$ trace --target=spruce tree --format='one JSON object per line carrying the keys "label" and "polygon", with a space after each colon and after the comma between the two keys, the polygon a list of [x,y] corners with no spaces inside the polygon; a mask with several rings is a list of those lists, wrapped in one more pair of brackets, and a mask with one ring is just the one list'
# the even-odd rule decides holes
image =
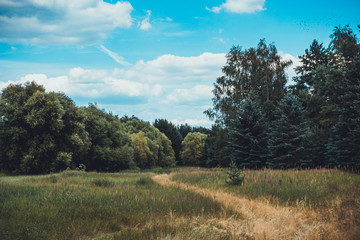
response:
{"label": "spruce tree", "polygon": [[269,138],[269,145],[271,157],[269,159],[267,163],[268,166],[276,168],[293,168],[301,165],[304,158],[305,151],[304,146],[305,146],[304,142],[307,132],[307,128],[304,116],[304,111],[301,104],[295,96],[291,94],[287,94],[279,103],[274,113],[276,118],[270,125]]}
{"label": "spruce tree", "polygon": [[229,129],[229,140],[230,159],[240,167],[253,168],[261,168],[265,166],[267,156],[268,152],[267,147],[266,124],[264,117],[259,106],[254,102],[249,99],[247,99],[241,103],[237,117],[231,121]]}

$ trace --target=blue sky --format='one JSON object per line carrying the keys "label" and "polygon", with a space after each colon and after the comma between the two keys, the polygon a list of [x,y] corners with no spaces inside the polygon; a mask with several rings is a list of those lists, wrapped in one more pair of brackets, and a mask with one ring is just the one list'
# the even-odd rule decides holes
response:
{"label": "blue sky", "polygon": [[211,123],[202,112],[212,106],[212,86],[217,77],[221,76],[221,68],[225,63],[225,55],[233,45],[239,45],[245,48],[254,47],[262,37],[269,43],[274,43],[283,58],[292,60],[294,64],[287,72],[290,79],[294,74],[292,68],[298,64],[298,59],[315,39],[327,45],[334,26],[349,24],[357,34],[357,25],[360,24],[360,0],[327,1],[319,0],[286,1],[280,0],[181,0],[129,0],[125,1],[107,0],[0,0],[0,90],[12,83],[23,83],[27,81],[35,81],[44,85],[48,91],[62,91],[71,97],[78,106],[85,106],[90,102],[96,102],[100,107],[119,115],[134,115],[151,122],[156,118],[165,118],[177,124],[186,122],[193,125],[200,125],[210,127]]}

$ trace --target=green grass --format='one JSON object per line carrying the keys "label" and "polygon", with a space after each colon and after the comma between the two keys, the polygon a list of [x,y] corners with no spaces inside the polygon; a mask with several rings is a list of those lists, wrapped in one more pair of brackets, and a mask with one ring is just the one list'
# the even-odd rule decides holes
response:
{"label": "green grass", "polygon": [[0,239],[73,239],[80,238],[129,239],[155,239],[186,230],[186,225],[181,228],[170,220],[175,216],[190,218],[198,216],[213,217],[234,214],[229,210],[224,210],[220,204],[210,199],[174,186],[164,187],[153,182],[151,177],[154,173],[123,173],[105,174],[70,171],[58,174],[35,176],[0,177]]}
{"label": "green grass", "polygon": [[244,170],[245,178],[244,183],[240,186],[230,186],[225,182],[227,178],[226,170],[207,170],[192,172],[180,172],[175,174],[172,178],[172,180],[194,185],[203,188],[218,189],[222,189],[240,196],[244,196],[253,199],[264,197],[269,199],[274,203],[285,205],[295,206],[302,204],[308,207],[318,208],[321,207],[327,207],[333,203],[336,199],[340,199],[345,204],[356,204],[355,200],[360,197],[360,175],[349,173],[337,170],[306,170],[302,171],[294,170],[270,170],[268,169],[255,171],[249,170]]}

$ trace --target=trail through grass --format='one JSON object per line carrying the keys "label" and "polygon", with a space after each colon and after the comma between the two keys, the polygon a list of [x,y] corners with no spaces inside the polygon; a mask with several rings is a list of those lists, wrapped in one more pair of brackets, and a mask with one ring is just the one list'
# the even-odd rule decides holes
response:
{"label": "trail through grass", "polygon": [[[179,186],[212,198],[245,217],[241,220],[230,220],[229,227],[239,230],[234,236],[249,236],[256,239],[357,239],[360,234],[359,220],[360,214],[360,207],[359,176],[338,171],[321,170],[301,171],[276,171],[272,170],[256,171],[246,171],[247,178],[244,185],[235,187],[225,185],[226,176],[224,170],[199,170],[171,174],[171,181],[167,175],[156,176],[153,178],[162,184]],[[317,201],[307,200],[313,198],[318,197]],[[278,183],[274,189],[272,182]],[[338,189],[334,195],[333,189]],[[315,191],[321,191],[314,196]],[[294,181],[303,181],[297,183]]]}
{"label": "trail through grass", "polygon": [[223,169],[208,170],[195,168],[184,168],[174,173],[157,175],[153,172],[88,173],[77,171],[67,171],[57,174],[34,176],[18,176],[14,177],[0,176],[0,239],[152,239],[176,240],[185,239],[317,239],[357,239],[360,234],[360,176],[338,171],[313,170],[309,171],[275,171],[271,170],[253,171],[245,171],[245,183],[241,186],[229,186],[225,184],[226,175]]}
{"label": "trail through grass", "polygon": [[39,176],[17,177],[1,177],[0,182],[0,239],[96,239],[157,239],[186,232],[189,225],[189,221],[180,221],[176,219],[215,218],[224,215],[232,215],[231,211],[224,209],[220,203],[190,191],[182,189],[176,186],[162,186],[152,181],[152,173],[130,174],[107,174],[72,172],[66,172],[58,174]]}

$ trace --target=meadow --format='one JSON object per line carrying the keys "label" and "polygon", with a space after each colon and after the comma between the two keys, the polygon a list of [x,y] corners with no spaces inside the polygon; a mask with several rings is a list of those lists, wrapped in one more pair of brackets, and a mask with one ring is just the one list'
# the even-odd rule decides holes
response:
{"label": "meadow", "polygon": [[226,184],[226,169],[181,168],[171,173],[161,174],[157,171],[136,172],[102,173],[75,171],[66,171],[56,174],[32,176],[0,176],[0,239],[331,239],[356,239],[360,234],[360,175],[336,170],[308,170],[302,171],[290,170],[286,171],[276,170],[244,170],[245,180],[241,186],[230,186]]}

